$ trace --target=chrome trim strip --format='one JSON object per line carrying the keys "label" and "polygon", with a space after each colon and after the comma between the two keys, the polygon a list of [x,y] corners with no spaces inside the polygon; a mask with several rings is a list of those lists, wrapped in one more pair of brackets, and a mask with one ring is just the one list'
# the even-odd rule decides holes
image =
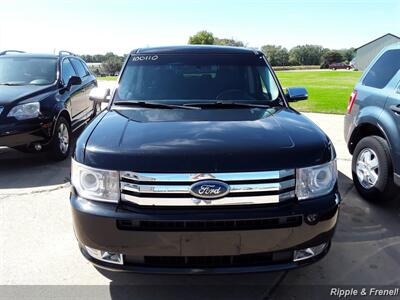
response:
{"label": "chrome trim strip", "polygon": [[[138,193],[152,193],[156,194],[163,193],[161,194],[169,193],[190,194],[190,185],[143,185],[131,183],[121,182],[121,188],[122,194],[124,190],[133,192]],[[246,184],[234,184],[230,185],[230,193],[251,192],[270,192],[279,191],[285,189],[290,188],[295,186],[295,179],[291,179],[286,181],[274,183],[268,183]]]}
{"label": "chrome trim strip", "polygon": [[209,200],[193,198],[158,198],[138,197],[125,194],[121,194],[121,199],[138,205],[149,206],[213,206],[236,205],[244,205],[267,204],[280,203],[279,195],[237,197],[226,197],[219,199]]}
{"label": "chrome trim strip", "polygon": [[279,194],[279,197],[281,201],[286,200],[292,198],[296,197],[295,196],[295,190],[291,191],[285,193]]}
{"label": "chrome trim strip", "polygon": [[280,179],[284,177],[291,176],[295,174],[295,169],[288,169],[286,170],[276,171],[254,172],[246,172],[224,173],[163,173],[139,173],[128,171],[121,171],[120,174],[121,179],[127,179],[144,182],[156,182],[160,181],[165,182],[194,182],[205,179],[215,179],[227,182],[232,181],[260,180]]}
{"label": "chrome trim strip", "polygon": [[124,190],[139,193],[176,193],[189,194],[190,188],[190,186],[184,185],[162,186],[164,185],[140,185],[131,183],[121,182],[121,192],[122,194]]}
{"label": "chrome trim strip", "polygon": [[[246,183],[246,181],[258,181],[279,180],[286,177],[295,175],[295,169],[260,172],[215,173],[206,174],[202,173],[195,174],[183,173],[139,173],[127,171],[120,172],[121,183],[121,200],[130,202],[137,205],[150,206],[212,206],[235,205],[270,204],[286,200],[295,196],[295,179],[291,179],[283,181],[277,182]],[[263,195],[230,197],[229,195],[219,199],[199,199],[192,196],[190,192],[191,186],[194,183],[206,179],[211,179],[220,180],[230,185],[230,193],[275,192],[275,195]],[[172,194],[185,194],[189,197],[156,197],[161,194],[165,195]],[[154,194],[154,196],[146,197],[136,196],[127,194],[128,191],[135,193]],[[293,187],[293,191],[280,193],[280,191]],[[237,184],[230,184],[228,183],[234,181],[243,181],[243,183]],[[136,181],[138,183],[123,182],[124,179]],[[171,185],[166,183],[177,183]],[[162,182],[166,182],[163,186]]]}

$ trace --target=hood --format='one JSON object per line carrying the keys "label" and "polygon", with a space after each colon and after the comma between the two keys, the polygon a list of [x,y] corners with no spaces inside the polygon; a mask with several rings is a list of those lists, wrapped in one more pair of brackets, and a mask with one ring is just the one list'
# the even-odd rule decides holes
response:
{"label": "hood", "polygon": [[51,90],[53,86],[36,86],[32,85],[20,86],[10,86],[0,85],[0,106],[5,106],[14,102],[21,101],[33,97],[37,95]]}
{"label": "hood", "polygon": [[84,163],[93,167],[120,170],[130,170],[138,172],[202,172],[206,173],[213,172],[267,171],[316,165],[330,160],[331,156],[328,138],[317,126],[308,119],[290,108],[268,109],[253,108],[249,109],[220,109],[182,110],[129,108],[107,112],[91,133],[87,141],[84,156]]}

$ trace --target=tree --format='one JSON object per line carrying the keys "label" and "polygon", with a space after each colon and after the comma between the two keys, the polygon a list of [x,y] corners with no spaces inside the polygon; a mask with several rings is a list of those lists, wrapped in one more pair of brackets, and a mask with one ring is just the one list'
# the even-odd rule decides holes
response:
{"label": "tree", "polygon": [[282,46],[269,45],[265,45],[261,47],[261,50],[265,55],[272,66],[284,66],[288,65],[289,61],[289,56],[288,51],[287,49],[282,47]]}
{"label": "tree", "polygon": [[356,52],[354,48],[351,48],[347,49],[338,50],[340,51],[344,61],[348,62],[347,63],[351,62],[354,57],[356,53]]}
{"label": "tree", "polygon": [[121,57],[114,55],[109,55],[109,56],[102,64],[102,68],[105,73],[109,75],[113,75],[121,70],[123,62]]}
{"label": "tree", "polygon": [[85,62],[89,62],[89,63],[93,62],[93,56],[91,55],[82,55],[80,56]]}
{"label": "tree", "polygon": [[194,35],[189,37],[189,39],[188,43],[190,44],[194,44],[213,45],[214,43],[214,38],[213,33],[204,30],[198,32]]}
{"label": "tree", "polygon": [[110,58],[114,57],[118,57],[117,55],[112,52],[107,52],[104,56],[104,61],[108,60]]}
{"label": "tree", "polygon": [[236,40],[232,38],[222,38],[214,37],[213,33],[205,30],[197,32],[195,35],[189,37],[188,44],[193,44],[214,45],[228,46],[241,47],[246,47],[245,43],[239,40]]}
{"label": "tree", "polygon": [[101,70],[101,66],[95,65],[97,66],[93,65],[88,65],[89,70],[96,76],[100,76],[102,74]]}
{"label": "tree", "polygon": [[323,54],[323,61],[321,67],[327,67],[331,64],[334,63],[338,63],[343,61],[343,57],[341,53],[339,51],[335,50],[330,50]]}
{"label": "tree", "polygon": [[325,50],[322,46],[314,45],[300,45],[293,48],[289,51],[289,60],[290,64],[295,65],[319,65],[321,62],[322,56],[325,51]]}
{"label": "tree", "polygon": [[214,44],[217,45],[229,46],[240,47],[245,47],[245,44],[241,41],[232,39],[222,38],[221,39],[216,37],[214,39]]}
{"label": "tree", "polygon": [[98,54],[94,55],[93,56],[93,62],[98,63],[100,63],[104,61],[104,55]]}

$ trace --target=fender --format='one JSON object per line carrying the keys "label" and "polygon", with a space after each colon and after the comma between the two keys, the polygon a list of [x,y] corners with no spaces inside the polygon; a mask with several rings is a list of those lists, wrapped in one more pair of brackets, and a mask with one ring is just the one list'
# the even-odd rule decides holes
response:
{"label": "fender", "polygon": [[[368,116],[369,117],[359,121],[357,125],[353,131],[350,139],[349,144],[355,141],[360,140],[362,137],[359,138],[360,131],[363,126],[368,125],[374,127],[381,135],[387,142],[391,153],[395,153],[398,149],[398,145],[396,145],[395,141],[395,132],[393,135],[393,130],[389,131],[383,129],[385,128],[387,129],[397,125],[392,123],[394,122],[388,120],[393,120],[386,117],[377,120],[373,118],[372,119]],[[396,155],[391,155],[392,163],[395,173],[400,173],[398,166],[400,162]],[[382,120],[386,120],[383,123]],[[353,147],[355,149],[355,143]]]}
{"label": "fender", "polygon": [[71,121],[71,116],[70,112],[64,104],[60,102],[59,102],[54,106],[53,110],[54,114],[53,112],[52,126],[50,134],[51,134],[51,139],[53,138],[55,131],[55,126],[61,114],[65,112],[67,113],[69,117],[69,121]]}
{"label": "fender", "polygon": [[[398,155],[400,152],[400,146],[398,132],[398,126],[391,115],[390,110],[384,110],[382,113],[378,122],[378,126],[380,126],[380,130],[385,134],[385,137],[388,142],[392,155],[392,160],[394,172],[398,174],[400,173],[400,155]],[[385,128],[385,130],[382,129]]]}
{"label": "fender", "polygon": [[360,131],[363,126],[368,125],[375,127],[389,143],[389,147],[391,147],[390,142],[386,133],[382,128],[386,128],[380,124],[380,117],[382,113],[383,109],[382,107],[374,106],[369,106],[364,108],[355,116],[353,118],[356,122],[349,126],[353,126],[353,129],[351,133],[350,137],[348,141],[348,148],[352,154],[357,142],[361,139],[359,137]]}
{"label": "fender", "polygon": [[80,135],[77,140],[75,144],[75,148],[72,152],[72,156],[77,162],[84,163],[85,158],[86,146],[89,139],[92,134],[92,133],[99,123],[107,113],[109,109],[105,109],[94,118]]}

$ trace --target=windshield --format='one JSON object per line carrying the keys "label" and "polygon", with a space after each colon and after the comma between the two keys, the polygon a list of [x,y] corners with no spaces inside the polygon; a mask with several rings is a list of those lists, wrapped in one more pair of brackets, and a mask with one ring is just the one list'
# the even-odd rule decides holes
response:
{"label": "windshield", "polygon": [[115,97],[116,101],[151,100],[176,100],[189,103],[195,101],[232,101],[271,102],[277,99],[279,95],[279,90],[271,73],[262,56],[257,56],[253,54],[218,55],[212,54],[194,54],[178,55],[168,54],[164,55],[132,55],[123,71]]}
{"label": "windshield", "polygon": [[15,85],[47,85],[52,83],[56,80],[57,64],[56,65],[57,60],[52,58],[43,58],[21,57],[0,57],[0,84]]}

